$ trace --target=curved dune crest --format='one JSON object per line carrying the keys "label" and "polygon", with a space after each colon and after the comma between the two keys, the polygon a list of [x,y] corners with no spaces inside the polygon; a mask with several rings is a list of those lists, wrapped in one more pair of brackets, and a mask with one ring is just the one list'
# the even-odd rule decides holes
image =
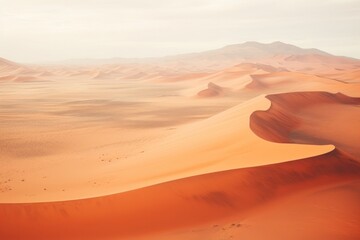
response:
{"label": "curved dune crest", "polygon": [[270,141],[277,142],[292,142],[312,144],[316,143],[321,144],[333,144],[340,150],[350,155],[355,159],[360,160],[358,145],[360,141],[360,135],[356,130],[360,125],[360,98],[350,97],[340,93],[333,94],[326,92],[298,92],[294,93],[290,93],[270,95],[266,97],[273,103],[267,111],[256,111],[251,115],[250,126],[253,131],[259,136]]}

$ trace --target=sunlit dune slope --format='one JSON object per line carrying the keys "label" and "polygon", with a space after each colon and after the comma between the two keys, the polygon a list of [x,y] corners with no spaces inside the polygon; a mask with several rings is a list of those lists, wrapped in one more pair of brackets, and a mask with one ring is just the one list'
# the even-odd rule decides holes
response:
{"label": "sunlit dune slope", "polygon": [[[251,113],[258,109],[266,109],[271,104],[262,96],[256,98],[229,109],[208,119],[186,126],[180,129],[171,136],[160,142],[155,146],[145,150],[142,156],[142,166],[160,166],[152,168],[152,174],[146,170],[141,175],[137,176],[137,180],[152,180],[156,178],[169,180],[175,176],[182,177],[216,171],[243,167],[247,167],[267,164],[292,160],[316,155],[330,151],[333,147],[328,145],[324,146],[299,145],[295,144],[278,144],[264,140],[256,136],[249,128],[249,121]],[[267,155],[264,159],[264,153],[271,151],[271,155]],[[259,153],[258,149],[264,150]]]}
{"label": "sunlit dune slope", "polygon": [[[255,135],[249,128],[250,115],[256,110],[269,108],[270,102],[263,96],[261,96],[227,110],[208,119],[180,127],[170,136],[144,147],[142,151],[137,154],[105,165],[100,161],[85,161],[87,156],[91,156],[95,151],[80,152],[76,155],[58,155],[70,160],[76,157],[81,161],[65,161],[56,164],[52,161],[44,159],[36,164],[27,164],[27,171],[31,171],[31,179],[29,176],[23,183],[21,172],[12,174],[10,185],[11,191],[2,192],[2,202],[21,202],[65,200],[92,197],[126,191],[190,176],[232,169],[263,165],[293,160],[326,153],[334,148],[330,145],[319,146],[311,145],[284,144],[269,142]],[[29,186],[45,186],[36,188]],[[79,174],[78,169],[83,169]]]}

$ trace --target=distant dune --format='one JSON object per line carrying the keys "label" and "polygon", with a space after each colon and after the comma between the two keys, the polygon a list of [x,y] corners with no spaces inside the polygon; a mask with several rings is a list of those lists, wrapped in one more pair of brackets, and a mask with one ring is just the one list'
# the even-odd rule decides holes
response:
{"label": "distant dune", "polygon": [[205,89],[197,93],[197,96],[200,97],[213,97],[220,96],[224,95],[225,89],[211,82],[208,85],[207,89]]}
{"label": "distant dune", "polygon": [[342,69],[339,69],[340,72],[333,74],[324,74],[325,77],[336,80],[351,83],[360,83],[360,70],[358,70],[359,67],[360,69],[360,65],[358,66],[357,70],[350,71],[346,71]]}

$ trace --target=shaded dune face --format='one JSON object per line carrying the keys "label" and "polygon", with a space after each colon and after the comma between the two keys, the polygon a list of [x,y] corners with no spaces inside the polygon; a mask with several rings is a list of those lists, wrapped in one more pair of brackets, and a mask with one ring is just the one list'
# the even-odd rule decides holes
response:
{"label": "shaded dune face", "polygon": [[[277,199],[342,183],[360,180],[360,164],[339,148],[326,154],[290,162],[206,174],[172,181],[113,195],[88,199],[58,202],[15,204],[0,204],[0,239],[130,239],[142,236],[146,239],[156,239],[157,234],[181,229],[192,228],[206,224],[210,225],[227,218],[234,218],[240,221],[247,218],[258,207]],[[251,116],[250,123],[251,129],[259,136],[271,141],[288,143],[299,141],[291,136],[292,130],[307,123],[304,119],[295,114],[302,109],[327,104],[337,103],[337,107],[357,105],[359,100],[339,94],[331,94],[320,92],[310,93],[292,93],[268,96],[272,103],[270,110],[254,112]],[[360,222],[359,216],[355,216],[348,221]],[[339,222],[339,229],[348,223]],[[318,111],[317,107],[309,110]],[[345,128],[341,130],[350,130]]]}
{"label": "shaded dune face", "polygon": [[250,75],[250,76],[252,79],[252,81],[246,85],[247,90],[248,89],[255,90],[263,89],[267,88],[267,85],[262,82],[258,80],[257,81],[257,76],[255,75]]}

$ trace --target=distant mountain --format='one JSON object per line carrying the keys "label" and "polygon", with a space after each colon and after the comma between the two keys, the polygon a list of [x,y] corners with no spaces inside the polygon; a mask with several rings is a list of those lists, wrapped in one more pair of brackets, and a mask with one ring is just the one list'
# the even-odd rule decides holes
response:
{"label": "distant mountain", "polygon": [[267,44],[263,43],[253,42],[244,42],[246,43],[239,44],[229,45],[219,49],[198,53],[180,55],[176,56],[172,56],[168,58],[187,59],[191,59],[202,58],[206,57],[209,61],[211,59],[219,61],[220,60],[235,60],[239,61],[260,59],[272,57],[280,55],[286,56],[295,55],[301,55],[314,54],[328,56],[332,55],[317,49],[305,49],[292,45],[280,42],[275,42]]}
{"label": "distant mountain", "polygon": [[[137,69],[135,73],[141,70],[145,74],[163,73],[166,75],[172,75],[188,73],[209,73],[219,71],[239,64],[246,63],[271,66],[280,69],[312,73],[320,73],[350,69],[358,69],[360,66],[360,60],[346,57],[336,56],[314,48],[306,49],[277,41],[272,43],[262,43],[250,41],[245,43],[230,45],[218,49],[202,52],[169,56],[156,58],[122,58],[100,59],[76,59],[55,63],[53,65],[82,65],[86,66],[103,65],[111,65]],[[12,66],[14,63],[0,58],[0,65]]]}
{"label": "distant mountain", "polygon": [[335,56],[320,50],[312,48],[308,49],[301,48],[296,46],[280,42],[275,42],[267,44],[255,42],[245,42],[245,43],[226,46],[222,48],[204,52],[171,56],[155,60],[155,62],[164,63],[169,66],[178,64],[184,68],[208,71],[219,70],[242,63],[247,63],[264,64],[276,67],[287,68],[294,70],[310,70],[315,63],[317,68],[323,68],[325,65],[333,68],[347,66],[345,67],[359,66],[360,60],[345,57]]}
{"label": "distant mountain", "polygon": [[251,41],[239,44],[229,45],[222,48],[203,52],[176,55],[157,58],[137,58],[129,59],[123,58],[101,59],[79,59],[65,61],[63,64],[72,65],[70,64],[85,65],[96,65],[107,64],[105,65],[117,64],[124,65],[128,64],[135,65],[139,64],[154,65],[175,73],[188,72],[213,72],[239,64],[244,63],[264,64],[279,68],[287,68],[291,70],[312,71],[314,63],[318,67],[322,68],[326,65],[332,68],[342,68],[345,63],[346,68],[353,66],[359,66],[360,60],[344,57],[335,56],[320,50],[312,48],[308,49],[301,48],[293,45],[280,42],[266,43],[260,43]]}

